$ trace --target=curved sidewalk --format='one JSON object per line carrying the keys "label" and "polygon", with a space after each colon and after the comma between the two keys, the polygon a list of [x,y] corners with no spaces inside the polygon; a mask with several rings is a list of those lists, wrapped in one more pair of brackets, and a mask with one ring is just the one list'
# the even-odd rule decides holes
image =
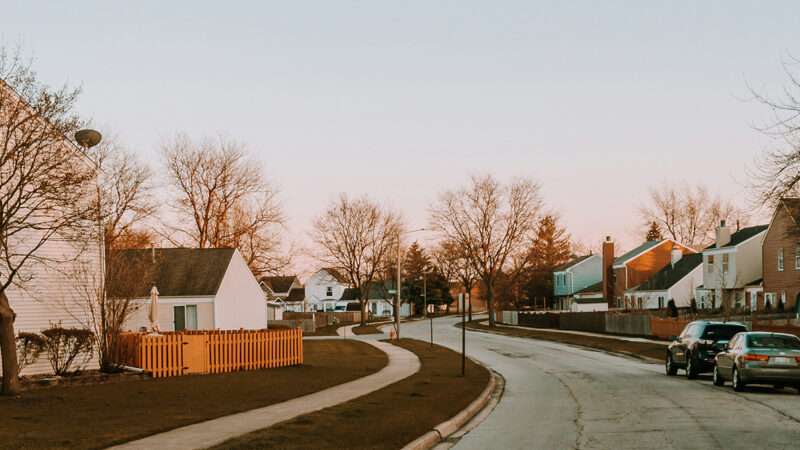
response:
{"label": "curved sidewalk", "polygon": [[415,354],[400,347],[370,339],[359,339],[378,348],[388,355],[389,361],[386,367],[371,375],[304,396],[269,406],[190,425],[113,447],[113,449],[138,449],[185,450],[207,448],[221,443],[229,439],[262,429],[287,420],[345,402],[367,394],[392,384],[416,373],[420,368],[420,362]]}

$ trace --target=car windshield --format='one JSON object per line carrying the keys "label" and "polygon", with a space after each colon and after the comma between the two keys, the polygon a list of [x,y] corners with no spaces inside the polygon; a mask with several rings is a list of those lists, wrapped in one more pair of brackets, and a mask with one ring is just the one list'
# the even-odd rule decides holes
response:
{"label": "car windshield", "polygon": [[772,335],[749,335],[747,339],[748,348],[764,348],[769,349],[773,348],[778,349],[780,348],[785,349],[800,349],[800,339],[792,336]]}
{"label": "car windshield", "polygon": [[743,331],[747,331],[746,328],[740,325],[707,325],[703,333],[702,339],[721,340],[729,340],[736,334]]}

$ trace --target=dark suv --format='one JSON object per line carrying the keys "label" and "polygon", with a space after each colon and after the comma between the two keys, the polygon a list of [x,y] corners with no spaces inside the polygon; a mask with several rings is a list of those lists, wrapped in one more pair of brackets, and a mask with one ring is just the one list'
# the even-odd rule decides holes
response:
{"label": "dark suv", "polygon": [[723,350],[730,339],[736,334],[747,330],[743,324],[735,322],[721,322],[700,320],[689,323],[683,330],[680,336],[671,338],[671,342],[666,353],[665,367],[667,375],[675,375],[680,367],[685,369],[687,378],[694,379],[700,373],[713,371],[716,354]]}

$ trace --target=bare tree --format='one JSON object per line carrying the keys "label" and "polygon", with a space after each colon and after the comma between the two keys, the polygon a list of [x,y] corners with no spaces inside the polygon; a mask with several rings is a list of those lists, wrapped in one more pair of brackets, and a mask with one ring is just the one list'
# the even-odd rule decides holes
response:
{"label": "bare tree", "polygon": [[276,192],[262,177],[260,165],[246,158],[244,146],[223,138],[202,140],[197,143],[186,136],[180,135],[163,146],[163,151],[169,180],[176,192],[173,208],[179,218],[178,225],[169,226],[166,236],[173,244],[188,243],[199,248],[237,247],[256,276],[268,273],[280,273],[289,263],[289,259],[282,255],[279,243],[279,234],[284,222],[282,211],[277,201]]}
{"label": "bare tree", "polygon": [[333,201],[325,212],[314,220],[312,238],[321,251],[319,259],[325,263],[341,271],[358,292],[362,315],[361,320],[362,327],[366,324],[366,311],[369,295],[370,286],[385,269],[385,265],[392,250],[396,248],[403,226],[399,215],[382,207],[367,197],[352,199],[342,193],[337,200]]}
{"label": "bare tree", "polygon": [[431,208],[431,226],[440,233],[445,240],[454,242],[463,249],[487,290],[487,303],[490,327],[495,325],[494,296],[494,284],[498,275],[518,252],[527,252],[528,246],[522,244],[531,238],[541,206],[539,187],[535,182],[525,179],[517,179],[507,185],[503,185],[490,175],[473,177],[468,187],[443,193],[438,202]]}
{"label": "bare tree", "polygon": [[734,221],[742,225],[747,222],[747,215],[732,203],[717,195],[713,195],[702,185],[691,186],[683,185],[678,187],[666,184],[649,189],[649,203],[638,208],[645,229],[655,223],[662,229],[665,236],[695,249],[702,249],[713,241],[715,237],[715,229],[721,220]]}
{"label": "bare tree", "polygon": [[32,264],[45,258],[40,251],[47,242],[55,238],[68,238],[85,229],[87,222],[91,225],[94,209],[90,201],[96,171],[94,165],[80,149],[68,141],[67,136],[71,136],[83,123],[71,110],[80,91],[64,87],[54,90],[40,84],[30,66],[20,58],[19,52],[13,53],[0,49],[0,347],[3,364],[3,394],[13,394],[19,391],[18,370],[14,331],[15,314],[5,293],[12,284],[31,280],[31,273],[25,270]]}
{"label": "bare tree", "polygon": [[[465,295],[470,295],[474,285],[477,279],[477,274],[465,250],[459,246],[457,242],[451,241],[442,241],[432,254],[434,266],[448,282],[455,280],[462,286]],[[472,321],[472,298],[470,296],[468,308],[469,320]],[[448,312],[449,314],[449,303],[448,306]]]}

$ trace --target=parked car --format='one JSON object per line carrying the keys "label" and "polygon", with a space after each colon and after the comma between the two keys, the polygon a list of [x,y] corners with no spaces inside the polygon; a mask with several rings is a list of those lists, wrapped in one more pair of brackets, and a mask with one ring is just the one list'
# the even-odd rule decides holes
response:
{"label": "parked car", "polygon": [[731,380],[733,389],[737,391],[743,390],[747,384],[772,384],[777,390],[787,385],[796,388],[800,394],[800,338],[791,334],[760,332],[744,332],[736,335],[728,344],[724,352],[717,353],[713,379],[714,385],[723,386],[726,380]]}
{"label": "parked car", "polygon": [[666,353],[665,364],[666,373],[671,376],[677,374],[677,369],[685,369],[687,378],[694,379],[701,373],[712,371],[715,365],[715,355],[724,350],[732,337],[738,333],[748,331],[743,324],[735,322],[723,322],[700,320],[687,324],[680,336],[672,337]]}

